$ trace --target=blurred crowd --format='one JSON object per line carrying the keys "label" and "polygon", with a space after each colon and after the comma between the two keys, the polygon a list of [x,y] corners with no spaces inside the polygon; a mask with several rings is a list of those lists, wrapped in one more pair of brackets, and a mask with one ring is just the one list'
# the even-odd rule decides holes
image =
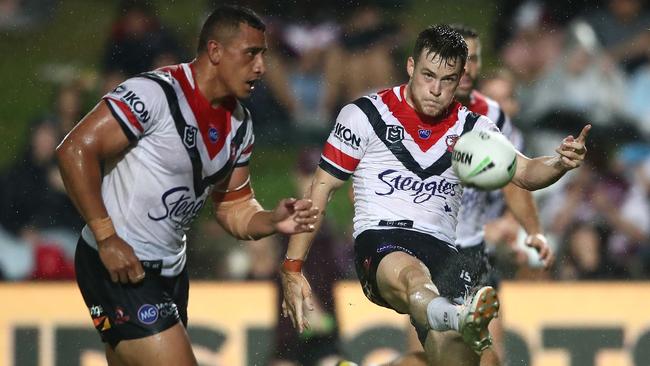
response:
{"label": "blurred crowd", "polygon": [[[534,255],[520,244],[523,234],[506,210],[486,228],[497,267],[505,278],[575,280],[650,279],[650,8],[644,0],[610,0],[575,2],[548,0],[500,0],[493,23],[494,34],[482,36],[484,49],[490,49],[498,61],[482,76],[480,91],[498,101],[527,139],[527,155],[551,154],[561,136],[579,132],[584,123],[593,123],[587,164],[551,187],[536,194],[544,228],[559,257],[553,271],[542,271]],[[268,40],[267,73],[246,104],[251,109],[260,146],[289,146],[297,152],[296,161],[287,163],[298,196],[318,163],[319,148],[342,105],[362,95],[407,81],[404,64],[416,31],[400,21],[400,14],[410,10],[410,2],[391,1],[353,2],[340,0],[331,2],[244,1],[266,18]],[[155,7],[147,1],[127,0],[122,1],[106,34],[104,53],[98,56],[100,80],[92,85],[75,78],[57,86],[49,109],[29,123],[28,142],[19,158],[0,173],[0,278],[7,280],[60,280],[74,278],[72,259],[82,221],[67,196],[53,156],[56,145],[91,106],[87,105],[128,77],[165,65],[189,61],[194,50],[158,17]],[[243,280],[273,280],[286,238],[274,237],[246,244],[230,238],[207,213],[197,222],[189,240],[190,272],[195,279]],[[326,289],[337,279],[354,277],[351,264],[352,241],[349,228],[327,224],[313,250],[324,252],[309,256],[337,276],[325,280],[323,298],[330,298]],[[29,27],[30,1],[0,1],[3,15],[12,12],[16,17],[0,17],[0,28]],[[331,314],[331,304],[322,303],[323,312]],[[209,0],[205,11],[216,4]]]}

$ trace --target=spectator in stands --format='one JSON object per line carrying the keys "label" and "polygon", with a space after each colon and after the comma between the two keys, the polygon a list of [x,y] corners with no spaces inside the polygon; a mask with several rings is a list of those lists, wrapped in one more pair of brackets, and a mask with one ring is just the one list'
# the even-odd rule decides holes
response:
{"label": "spectator in stands", "polygon": [[650,12],[644,0],[606,0],[606,7],[598,7],[585,15],[585,19],[594,29],[597,36],[609,55],[629,73],[633,72],[640,66],[648,63],[650,56],[650,33],[647,29],[650,25]]}
{"label": "spectator in stands", "polygon": [[567,30],[565,43],[561,57],[548,67],[538,79],[528,87],[521,90],[522,121],[534,122],[550,111],[562,110],[579,112],[591,122],[601,126],[613,121],[614,116],[622,113],[624,104],[625,86],[623,75],[615,66],[610,64],[605,57],[592,28],[584,22],[573,23]]}
{"label": "spectator in stands", "polygon": [[[32,277],[42,279],[73,279],[72,262],[75,245],[75,232],[81,228],[81,219],[67,196],[54,159],[55,146],[61,137],[59,126],[52,121],[42,120],[31,126],[30,142],[22,157],[2,175],[3,188],[0,194],[0,224],[5,231],[4,238],[5,247],[16,255],[15,259],[22,262],[6,264],[20,269],[11,270],[11,278],[20,279]],[[9,255],[4,251],[2,256]]]}
{"label": "spectator in stands", "polygon": [[186,54],[176,39],[175,35],[166,28],[157,16],[155,10],[149,1],[143,0],[121,0],[118,9],[119,15],[113,23],[109,38],[106,45],[103,62],[105,83],[104,91],[110,90],[120,82],[129,77],[161,66],[179,63]]}
{"label": "spectator in stands", "polygon": [[606,243],[609,235],[610,234],[607,229],[601,226],[597,226],[587,223],[575,223],[569,230],[564,241],[565,245],[564,251],[557,265],[556,277],[561,280],[590,280],[623,279],[627,277],[626,271],[621,267],[610,261]]}

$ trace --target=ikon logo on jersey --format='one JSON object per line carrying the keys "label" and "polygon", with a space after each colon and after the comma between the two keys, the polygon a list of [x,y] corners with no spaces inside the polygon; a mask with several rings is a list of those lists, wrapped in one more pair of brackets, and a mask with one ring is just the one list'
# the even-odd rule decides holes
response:
{"label": "ikon logo on jersey", "polygon": [[431,130],[427,129],[419,129],[418,132],[419,137],[422,139],[427,140],[431,135]]}
{"label": "ikon logo on jersey", "polygon": [[[144,102],[137,95],[134,91],[130,90],[124,95],[120,99],[124,102],[129,105],[132,111],[137,115],[140,122],[144,123],[148,122],[151,116]],[[124,89],[120,89],[120,85],[115,90],[116,93],[122,93]]]}
{"label": "ikon logo on jersey", "polygon": [[341,124],[337,122],[334,128],[334,136],[340,141],[356,150],[360,147],[361,139],[354,134],[350,128],[346,127]]}
{"label": "ikon logo on jersey", "polygon": [[432,179],[430,181],[422,180],[417,177],[402,175],[399,171],[390,169],[378,174],[378,178],[385,184],[386,191],[375,191],[376,195],[385,196],[391,195],[398,191],[406,192],[413,197],[413,202],[419,204],[423,203],[429,200],[433,197],[439,197],[444,199],[455,196],[459,191],[459,184],[450,182],[443,178],[442,180]]}

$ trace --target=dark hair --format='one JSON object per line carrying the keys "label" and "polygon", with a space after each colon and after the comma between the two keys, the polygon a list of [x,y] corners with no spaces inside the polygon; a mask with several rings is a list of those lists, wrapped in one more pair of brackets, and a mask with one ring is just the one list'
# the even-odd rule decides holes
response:
{"label": "dark hair", "polygon": [[438,55],[442,61],[448,64],[456,62],[457,59],[460,59],[461,65],[461,69],[464,69],[468,54],[468,48],[466,43],[461,34],[447,25],[434,25],[426,28],[419,34],[415,44],[413,55],[416,64],[422,52],[426,50],[427,55],[434,53]]}
{"label": "dark hair", "polygon": [[455,23],[450,25],[450,28],[456,31],[461,34],[464,38],[477,39],[479,38],[478,33],[475,29],[467,25],[460,23]]}
{"label": "dark hair", "polygon": [[249,26],[264,32],[266,27],[261,18],[252,10],[243,6],[233,5],[225,5],[217,8],[210,14],[204,23],[200,33],[197,52],[204,52],[207,48],[207,44],[210,39],[215,39],[221,42],[225,42],[228,38],[237,32],[241,23],[243,23]]}

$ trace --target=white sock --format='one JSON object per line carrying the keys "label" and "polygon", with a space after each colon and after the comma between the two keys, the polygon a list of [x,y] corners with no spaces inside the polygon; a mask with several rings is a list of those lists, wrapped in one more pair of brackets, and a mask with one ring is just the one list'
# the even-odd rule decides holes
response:
{"label": "white sock", "polygon": [[459,307],[450,302],[447,298],[441,297],[435,297],[427,306],[427,318],[431,329],[436,331],[459,330]]}

